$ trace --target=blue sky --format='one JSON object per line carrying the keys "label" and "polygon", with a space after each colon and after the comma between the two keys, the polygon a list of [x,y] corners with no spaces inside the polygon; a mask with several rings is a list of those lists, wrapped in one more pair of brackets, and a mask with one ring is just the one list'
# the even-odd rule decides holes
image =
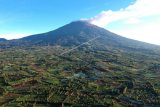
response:
{"label": "blue sky", "polygon": [[[84,19],[96,25],[100,26],[127,37],[156,44],[160,44],[160,39],[150,40],[151,37],[153,38],[153,36],[149,37],[142,33],[146,31],[142,28],[149,29],[151,28],[146,28],[146,24],[153,27],[159,27],[160,20],[159,7],[158,9],[159,0],[155,0],[155,3],[151,0],[0,0],[0,38],[12,39],[39,33],[50,31],[62,26],[75,20]],[[156,34],[157,39],[160,33],[158,33],[159,29],[152,29]],[[157,7],[152,5],[157,4]],[[147,9],[144,9],[145,5]],[[142,9],[143,11],[138,12]]]}

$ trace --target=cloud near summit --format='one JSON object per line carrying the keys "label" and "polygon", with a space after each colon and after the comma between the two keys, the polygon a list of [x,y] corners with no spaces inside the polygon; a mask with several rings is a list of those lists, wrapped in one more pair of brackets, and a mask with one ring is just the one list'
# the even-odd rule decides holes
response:
{"label": "cloud near summit", "polygon": [[119,9],[121,10],[115,11],[109,10],[103,11],[99,14],[98,15],[93,17],[89,19],[86,19],[91,23],[97,25],[101,27],[103,27],[115,21],[121,21],[126,24],[135,24],[141,22],[141,19],[146,17],[159,16],[160,14],[160,0],[136,0],[136,1],[127,7],[125,8]]}

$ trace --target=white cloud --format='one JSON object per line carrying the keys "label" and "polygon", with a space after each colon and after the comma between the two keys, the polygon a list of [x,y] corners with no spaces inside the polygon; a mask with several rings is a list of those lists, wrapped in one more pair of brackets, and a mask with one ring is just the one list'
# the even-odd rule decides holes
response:
{"label": "white cloud", "polygon": [[31,34],[25,33],[8,33],[6,34],[0,34],[0,38],[5,38],[10,40],[11,39],[15,39],[16,36],[16,39],[24,37],[29,35]]}
{"label": "white cloud", "polygon": [[123,9],[121,9],[118,11],[106,10],[108,11],[103,11],[98,15],[92,18],[88,19],[89,23],[90,21],[91,23],[102,27],[107,25],[111,23],[112,22],[117,21],[124,20],[124,22],[128,24],[132,24],[136,22],[136,23],[140,22],[140,19],[146,17],[160,15],[160,0],[136,0],[136,2]]}
{"label": "white cloud", "polygon": [[130,18],[126,20],[123,22],[126,24],[137,24],[141,22],[139,19],[135,18]]}
{"label": "white cloud", "polygon": [[[160,45],[160,0],[136,0],[134,3],[125,8],[123,8],[117,11],[107,10],[108,11],[103,11],[99,14],[96,16],[89,19],[87,20],[91,23],[97,25],[101,27],[104,27],[108,25],[109,30],[116,33],[124,36],[128,38],[129,38],[146,42]],[[112,29],[110,26],[109,26],[112,23]],[[112,22],[114,22],[113,24]]]}
{"label": "white cloud", "polygon": [[139,40],[150,43],[155,44],[156,44],[160,45],[160,21],[151,21],[153,22],[149,22],[144,24],[140,24],[139,26],[133,27],[128,27],[130,28],[125,27],[120,29],[108,29],[111,31],[124,36],[132,39]]}

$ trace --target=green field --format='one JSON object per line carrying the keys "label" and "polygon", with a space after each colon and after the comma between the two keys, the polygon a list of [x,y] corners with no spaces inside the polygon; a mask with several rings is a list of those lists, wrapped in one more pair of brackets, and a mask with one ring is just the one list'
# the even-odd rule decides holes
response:
{"label": "green field", "polygon": [[159,105],[160,103],[160,57],[157,53],[152,54],[148,53],[135,52],[116,49],[110,53],[110,50],[94,50],[90,47],[86,45],[80,49],[63,55],[59,55],[63,52],[70,49],[58,46],[50,46],[25,48],[15,47],[16,48],[2,49],[0,51],[0,106],[5,107],[58,107],[83,106],[87,107],[92,106],[124,107],[136,106],[141,103],[143,106],[152,104]]}

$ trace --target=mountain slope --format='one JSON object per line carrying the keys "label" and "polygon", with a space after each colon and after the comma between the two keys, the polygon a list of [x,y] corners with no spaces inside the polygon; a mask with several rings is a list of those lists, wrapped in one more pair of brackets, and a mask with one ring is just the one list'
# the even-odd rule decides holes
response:
{"label": "mountain slope", "polygon": [[84,42],[88,41],[93,38],[99,36],[105,35],[105,34],[110,32],[105,32],[107,31],[103,29],[96,26],[95,26],[83,21],[75,21],[77,22],[73,22],[57,29],[53,31],[41,34],[35,35],[34,35],[20,39],[23,41],[26,41],[36,43],[40,43],[44,42],[52,44],[63,45],[75,45],[80,44]]}

